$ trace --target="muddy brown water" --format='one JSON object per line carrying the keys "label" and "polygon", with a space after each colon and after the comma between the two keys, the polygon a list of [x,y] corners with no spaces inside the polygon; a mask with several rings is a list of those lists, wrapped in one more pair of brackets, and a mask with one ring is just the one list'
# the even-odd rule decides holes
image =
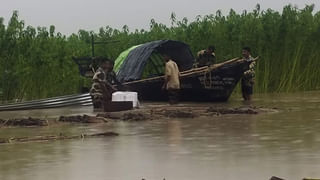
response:
{"label": "muddy brown water", "polygon": [[[0,180],[15,180],[19,179],[28,180],[83,180],[140,180],[144,178],[148,180],[184,180],[189,179],[210,180],[215,179],[246,180],[269,179],[272,175],[288,179],[301,179],[305,177],[320,178],[320,92],[309,92],[307,93],[256,95],[252,105],[271,108],[277,107],[279,112],[254,115],[227,115],[189,119],[165,119],[141,122],[118,122],[103,124],[50,126],[38,128],[0,128],[0,137],[27,136],[64,133],[68,134],[91,133],[109,131],[120,133],[119,137],[97,138],[89,139],[34,143],[0,145]],[[55,117],[62,114],[67,115],[83,113],[92,115],[92,109],[88,107],[8,112],[0,112],[0,118],[23,117],[31,116],[42,117]],[[243,105],[241,98],[233,97],[228,103],[214,104],[219,106],[234,107]],[[209,106],[213,104],[198,104],[202,106]]]}

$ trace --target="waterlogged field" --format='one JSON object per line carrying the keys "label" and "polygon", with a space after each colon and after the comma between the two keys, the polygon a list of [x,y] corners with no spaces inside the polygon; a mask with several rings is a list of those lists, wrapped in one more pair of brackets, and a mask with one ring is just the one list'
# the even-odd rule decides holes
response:
{"label": "waterlogged field", "polygon": [[[74,180],[83,179],[98,180],[102,179],[113,180],[133,179],[140,180],[144,178],[148,180],[165,179],[170,180],[199,179],[203,180],[220,179],[245,179],[252,180],[263,179],[267,180],[272,176],[277,176],[286,179],[301,179],[305,177],[320,178],[320,131],[320,92],[309,92],[307,93],[281,94],[268,94],[255,96],[252,106],[271,108],[276,108],[278,112],[256,114],[230,115],[223,115],[210,117],[177,119],[175,118],[136,122],[122,122],[86,125],[68,125],[60,127],[28,128],[1,128],[0,137],[14,136],[30,136],[40,134],[78,134],[85,133],[89,134],[107,131],[113,131],[119,133],[118,137],[79,139],[60,141],[36,142],[0,145],[0,179],[11,180],[17,179],[34,180],[50,180],[63,179]],[[30,115],[41,117],[47,116],[52,117],[60,114],[90,113],[93,109],[68,109],[42,110],[32,112],[20,111],[15,113],[16,117]],[[240,98],[233,97],[229,103],[214,104],[223,107],[236,107],[244,105]],[[6,112],[1,112],[0,116],[5,117]]]}
{"label": "waterlogged field", "polygon": [[97,41],[108,41],[119,40],[120,42],[112,44],[100,45],[96,47],[96,55],[115,59],[120,52],[134,45],[161,39],[170,39],[182,41],[189,44],[194,54],[199,50],[203,49],[212,44],[216,46],[216,54],[219,62],[239,56],[242,46],[250,46],[253,51],[253,56],[261,56],[258,63],[255,92],[286,92],[302,90],[315,90],[320,88],[320,12],[313,12],[314,6],[310,5],[302,9],[290,6],[284,7],[282,13],[270,9],[261,11],[259,4],[253,11],[244,11],[240,15],[231,9],[229,14],[223,15],[220,11],[204,16],[197,16],[195,20],[191,21],[187,19],[178,20],[173,12],[171,16],[172,26],[167,26],[152,19],[150,23],[150,29],[133,30],[126,26],[119,30],[106,26],[100,28],[99,32],[89,32],[84,29],[67,36],[55,31],[55,27],[32,27],[18,17],[18,12],[14,12],[8,24],[4,24],[4,19],[0,17],[0,89],[2,99],[6,100],[19,99],[35,99],[79,92],[81,86],[86,83],[90,83],[90,80],[85,80],[80,77],[76,64],[72,60],[72,56],[91,56],[91,34]]}

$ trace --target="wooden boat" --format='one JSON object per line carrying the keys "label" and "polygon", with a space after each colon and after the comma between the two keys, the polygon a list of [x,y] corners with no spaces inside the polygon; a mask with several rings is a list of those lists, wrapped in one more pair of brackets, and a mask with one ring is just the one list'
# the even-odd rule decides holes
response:
{"label": "wooden boat", "polygon": [[[169,40],[159,40],[132,47],[122,53],[115,62],[115,70],[117,73],[117,79],[125,85],[132,91],[138,92],[139,98],[140,100],[149,101],[160,101],[167,100],[167,93],[161,89],[164,82],[164,78],[163,74],[164,68],[164,63],[162,59],[163,54],[169,55],[178,65],[181,72],[181,82],[180,101],[227,101],[243,74],[249,67],[248,62],[237,58],[215,65],[198,68],[192,68],[194,63],[194,58],[188,45],[182,42]],[[146,73],[147,72],[149,77],[144,77]]]}
{"label": "wooden boat", "polygon": [[[213,65],[209,67],[196,68],[181,72],[181,76],[180,80],[181,82],[180,101],[210,101],[212,102],[227,101],[232,93],[237,84],[241,78],[243,74],[248,68],[248,63],[241,59],[236,58],[222,63]],[[156,77],[139,80],[123,83],[130,88],[130,90],[138,92],[139,98],[140,100],[151,101],[160,101],[167,100],[167,96],[166,92],[161,89],[164,82],[164,76],[160,76]]]}
{"label": "wooden boat", "polygon": [[[165,54],[169,55],[178,65],[181,72],[181,82],[180,101],[207,101],[212,102],[223,101],[227,101],[244,73],[249,67],[248,62],[238,58],[232,59],[219,64],[216,64],[209,67],[193,68],[194,58],[188,45],[182,42],[170,40],[160,40],[134,46],[122,52],[116,60],[114,69],[117,74],[117,79],[125,85],[127,90],[138,92],[139,99],[143,101],[167,101],[167,93],[161,89],[164,82],[164,78],[163,74],[164,68],[164,63],[162,59],[162,55]],[[82,75],[87,76],[84,74],[92,74],[90,63],[87,58],[83,58],[85,64],[79,63],[81,59],[73,59],[77,62],[80,71]],[[149,68],[153,71],[146,77],[144,77],[144,71]],[[91,58],[91,63],[94,64],[94,62]]]}

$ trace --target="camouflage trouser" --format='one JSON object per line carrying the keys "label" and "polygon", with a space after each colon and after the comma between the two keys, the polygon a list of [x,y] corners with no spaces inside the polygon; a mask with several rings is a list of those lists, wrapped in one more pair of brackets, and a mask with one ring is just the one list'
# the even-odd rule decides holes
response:
{"label": "camouflage trouser", "polygon": [[104,98],[102,94],[91,94],[91,96],[94,108],[103,108]]}
{"label": "camouflage trouser", "polygon": [[252,95],[253,93],[253,86],[254,82],[252,80],[254,79],[241,79],[241,88],[243,96]]}

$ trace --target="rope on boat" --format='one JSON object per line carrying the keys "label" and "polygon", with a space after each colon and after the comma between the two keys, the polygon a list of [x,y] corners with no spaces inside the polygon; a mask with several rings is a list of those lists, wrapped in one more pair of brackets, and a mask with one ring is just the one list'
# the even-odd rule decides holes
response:
{"label": "rope on boat", "polygon": [[[205,88],[212,88],[212,80],[211,71],[206,71],[204,75],[204,84]],[[207,77],[209,74],[209,85],[207,85]]]}

